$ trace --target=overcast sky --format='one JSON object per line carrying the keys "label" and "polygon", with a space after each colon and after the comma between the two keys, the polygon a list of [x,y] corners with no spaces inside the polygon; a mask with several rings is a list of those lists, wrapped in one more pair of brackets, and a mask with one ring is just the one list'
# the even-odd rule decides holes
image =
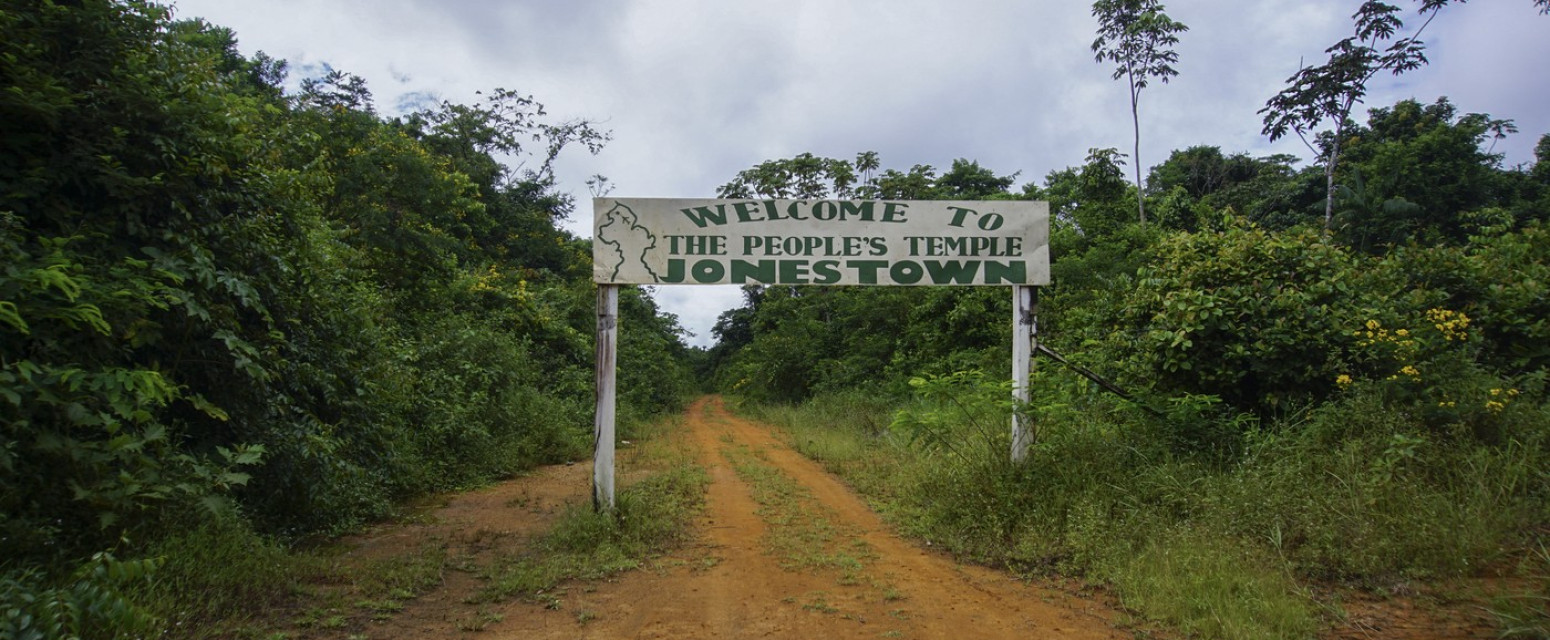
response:
{"label": "overcast sky", "polygon": [[[581,204],[565,226],[581,236],[591,236],[590,195],[583,181],[595,173],[609,177],[619,197],[715,197],[715,188],[756,163],[806,152],[851,160],[860,151],[878,151],[886,169],[928,164],[943,169],[955,158],[971,158],[1002,175],[1021,171],[1018,185],[1082,162],[1091,147],[1131,148],[1127,90],[1089,53],[1096,23],[1086,2],[1046,0],[176,0],[177,18],[200,17],[235,30],[243,53],[262,51],[290,62],[293,78],[330,66],[366,78],[381,112],[390,116],[427,98],[473,103],[476,91],[505,88],[532,95],[558,117],[591,119],[613,134],[613,141],[596,157],[574,149],[559,163],[560,186]],[[1233,152],[1309,154],[1295,139],[1269,144],[1256,113],[1303,61],[1322,64],[1326,47],[1348,34],[1358,0],[1171,0],[1165,12],[1190,27],[1177,47],[1179,77],[1142,92],[1142,166],[1154,166],[1175,149],[1206,143]],[[1532,161],[1534,142],[1550,130],[1550,16],[1540,15],[1530,0],[1482,0],[1446,9],[1425,34],[1432,65],[1396,79],[1384,75],[1373,87],[1366,105],[1377,108],[1411,96],[1427,103],[1447,95],[1461,111],[1514,119],[1522,131],[1497,145],[1509,166]],[[741,301],[737,287],[659,287],[655,296],[705,346],[717,314]]]}

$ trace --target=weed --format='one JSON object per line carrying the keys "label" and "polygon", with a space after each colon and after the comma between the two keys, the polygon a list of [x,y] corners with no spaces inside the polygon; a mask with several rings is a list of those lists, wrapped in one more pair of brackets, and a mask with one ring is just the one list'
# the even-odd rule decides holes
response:
{"label": "weed", "polygon": [[514,596],[532,596],[567,579],[598,579],[640,566],[644,559],[682,540],[692,517],[702,500],[706,477],[703,471],[691,465],[685,464],[657,472],[619,492],[615,514],[595,512],[590,505],[573,505],[559,519],[552,529],[539,540],[535,554],[498,559],[483,575],[490,581],[471,601],[486,602]]}
{"label": "weed", "polygon": [[491,624],[501,622],[505,617],[485,607],[481,607],[473,614],[456,621],[455,626],[461,631],[470,632],[483,631]]}
{"label": "weed", "polygon": [[277,544],[232,521],[220,520],[162,539],[151,551],[154,556],[166,558],[140,596],[163,620],[166,627],[194,637],[217,637],[247,625],[263,626],[273,617],[269,611],[284,604],[302,587],[301,580],[322,575],[325,570],[319,558],[305,554],[289,554]]}
{"label": "weed", "polygon": [[1110,574],[1125,604],[1152,619],[1170,623],[1192,635],[1207,637],[1241,639],[1310,637],[1317,626],[1306,599],[1292,582],[1266,558],[1255,558],[1235,542],[1192,532],[1161,536],[1135,557],[1121,561]]}
{"label": "weed", "polygon": [[357,608],[372,612],[395,613],[403,610],[404,606],[403,601],[392,599],[387,599],[383,600],[363,600],[356,603]]}
{"label": "weed", "polygon": [[722,560],[720,556],[708,555],[700,558],[693,563],[691,570],[697,572],[705,572],[719,565]]}
{"label": "weed", "polygon": [[377,561],[368,566],[359,580],[360,593],[369,598],[389,598],[399,600],[411,599],[442,582],[448,561],[446,544],[432,541],[424,544],[417,550],[411,553]]}
{"label": "weed", "polygon": [[1537,565],[1528,571],[1531,575],[1531,583],[1538,582],[1537,587],[1530,587],[1494,598],[1487,610],[1496,620],[1500,628],[1499,637],[1538,640],[1550,640],[1550,548],[1541,541],[1530,554],[1527,562]]}
{"label": "weed", "polygon": [[832,614],[840,611],[830,604],[827,599],[827,594],[823,592],[814,592],[809,595],[806,602],[800,607],[804,610],[827,614]]}

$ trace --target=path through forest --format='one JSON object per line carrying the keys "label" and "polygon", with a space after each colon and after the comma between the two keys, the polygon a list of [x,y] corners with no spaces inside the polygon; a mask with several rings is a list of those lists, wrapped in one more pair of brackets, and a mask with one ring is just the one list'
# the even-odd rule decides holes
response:
{"label": "path through forest", "polygon": [[[513,618],[499,637],[548,638],[837,638],[856,637],[1097,638],[1124,637],[1110,629],[1110,612],[1091,602],[1024,585],[999,572],[955,564],[948,556],[921,549],[891,534],[879,518],[847,486],[777,440],[766,427],[730,415],[717,399],[703,399],[689,410],[686,427],[711,478],[699,542],[679,554],[687,563],[661,572],[638,572],[577,598],[577,603],[597,616],[581,624],[574,615]],[[812,533],[813,522],[823,523]]]}
{"label": "path through forest", "polygon": [[[485,638],[1107,638],[1132,637],[1113,626],[1122,616],[1101,603],[1058,590],[1028,585],[1001,572],[956,563],[948,556],[898,538],[847,486],[780,442],[768,427],[730,415],[717,397],[697,401],[685,415],[682,437],[711,478],[694,541],[644,570],[622,574],[611,580],[571,584],[541,601],[478,605],[466,603],[480,585],[473,572],[447,571],[440,584],[379,621],[344,624],[324,636],[383,638],[455,637],[475,629]],[[588,467],[579,465],[549,468],[538,474],[454,498],[422,523],[389,528],[362,538],[350,556],[383,557],[438,545],[439,552],[471,558],[532,534],[565,503],[586,499]]]}

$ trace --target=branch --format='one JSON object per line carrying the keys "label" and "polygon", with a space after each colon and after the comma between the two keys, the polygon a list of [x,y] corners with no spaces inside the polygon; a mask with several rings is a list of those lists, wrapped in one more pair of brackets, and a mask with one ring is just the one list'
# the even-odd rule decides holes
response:
{"label": "branch", "polygon": [[1137,400],[1130,394],[1121,388],[1083,367],[1070,362],[1041,342],[1037,347],[1038,352],[1044,354],[1097,384],[1104,389],[1135,405],[1148,413],[1161,418],[1163,413]]}

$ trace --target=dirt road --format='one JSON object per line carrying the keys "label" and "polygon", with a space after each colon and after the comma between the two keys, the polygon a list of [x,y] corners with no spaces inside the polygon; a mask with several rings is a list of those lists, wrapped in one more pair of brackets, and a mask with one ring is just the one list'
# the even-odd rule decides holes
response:
{"label": "dirt road", "polygon": [[[957,564],[949,557],[898,538],[849,488],[811,461],[785,446],[764,426],[731,416],[716,397],[692,405],[685,419],[686,437],[711,478],[696,541],[645,570],[623,574],[612,580],[571,585],[547,605],[522,602],[482,606],[476,614],[463,601],[475,586],[469,576],[451,576],[443,586],[408,603],[404,610],[365,629],[368,638],[455,636],[476,626],[484,638],[1020,638],[1130,638],[1112,626],[1118,614],[1093,601],[1021,583],[1000,572]],[[427,536],[493,545],[515,538],[565,500],[584,500],[588,490],[585,465],[577,464],[455,499],[418,533],[397,531],[392,546],[403,547]]]}

